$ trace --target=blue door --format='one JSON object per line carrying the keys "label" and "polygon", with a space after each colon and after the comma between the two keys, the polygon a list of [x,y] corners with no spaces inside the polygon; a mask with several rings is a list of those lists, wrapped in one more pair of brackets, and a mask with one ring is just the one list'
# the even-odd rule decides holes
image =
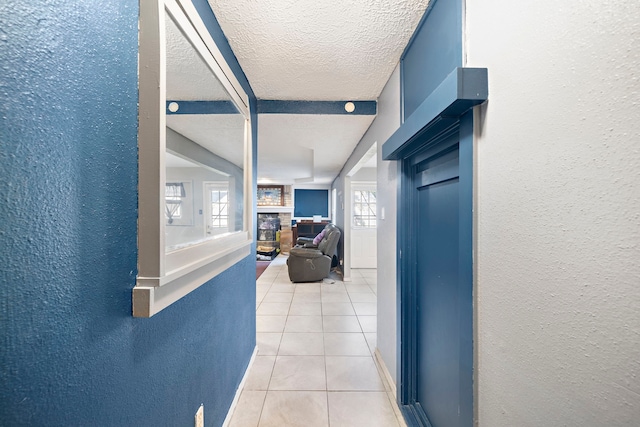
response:
{"label": "blue door", "polygon": [[[461,181],[460,134],[454,131],[447,138],[404,161],[408,215],[404,229],[409,256],[402,262],[403,268],[410,269],[403,272],[402,303],[402,377],[403,383],[401,401],[408,425],[436,427],[471,427],[473,423],[473,377],[471,249],[470,223],[471,219],[470,180],[464,172]],[[463,157],[468,155],[463,149]],[[466,166],[466,158],[461,161]]]}

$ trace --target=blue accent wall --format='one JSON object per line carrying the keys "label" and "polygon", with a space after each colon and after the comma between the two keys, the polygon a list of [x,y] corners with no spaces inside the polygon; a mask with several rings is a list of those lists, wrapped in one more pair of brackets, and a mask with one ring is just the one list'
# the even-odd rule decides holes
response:
{"label": "blue accent wall", "polygon": [[[137,257],[136,229],[137,213],[137,37],[138,2],[85,0],[74,2],[6,2],[1,5],[0,54],[3,64],[0,85],[0,258],[0,426],[190,426],[197,408],[204,402],[206,426],[221,426],[255,346],[255,260],[250,256],[150,319],[131,317],[131,291],[135,284]],[[230,62],[235,61],[227,45],[222,49]],[[239,79],[251,90],[242,73]],[[212,12],[206,21],[213,26]]]}
{"label": "blue accent wall", "polygon": [[462,67],[462,0],[432,0],[431,4],[401,58],[401,72],[403,99],[404,119],[408,118],[442,81],[457,67]]}
{"label": "blue accent wall", "polygon": [[311,217],[315,215],[320,215],[325,218],[328,217],[328,210],[329,192],[328,190],[306,189],[294,189],[294,217]]}

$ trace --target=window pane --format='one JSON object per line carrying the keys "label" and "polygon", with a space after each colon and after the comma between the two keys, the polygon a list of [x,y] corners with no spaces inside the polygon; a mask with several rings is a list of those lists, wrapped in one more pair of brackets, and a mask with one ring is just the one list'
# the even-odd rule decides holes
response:
{"label": "window pane", "polygon": [[[193,160],[166,152],[166,173],[165,200],[165,250],[168,252],[205,241],[222,232],[242,230],[242,212],[233,212],[235,220],[229,221],[228,215],[230,214],[228,201],[229,195],[228,189],[235,186],[233,177],[224,174]],[[211,233],[212,227],[216,227],[220,231]],[[168,132],[168,139],[173,135]]]}
{"label": "window pane", "polygon": [[365,190],[353,190],[353,221],[354,227],[371,228],[376,228],[376,195],[375,191]]}

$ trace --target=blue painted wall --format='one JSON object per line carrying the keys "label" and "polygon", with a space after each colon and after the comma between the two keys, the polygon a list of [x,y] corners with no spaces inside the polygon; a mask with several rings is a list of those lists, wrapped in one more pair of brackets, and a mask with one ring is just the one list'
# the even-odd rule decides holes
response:
{"label": "blue painted wall", "polygon": [[401,58],[401,73],[403,98],[404,118],[408,118],[454,68],[462,66],[462,0],[433,0]]}
{"label": "blue painted wall", "polygon": [[[0,6],[0,56],[3,68],[0,79],[0,312],[0,425],[7,426],[180,426],[191,426],[196,409],[204,402],[206,426],[220,426],[255,346],[255,261],[249,257],[152,318],[140,319],[131,318],[131,291],[135,283],[137,256],[136,233],[137,210],[137,2],[84,0],[65,2],[3,2]],[[216,20],[209,11],[208,25]],[[223,52],[234,61],[227,46]]]}

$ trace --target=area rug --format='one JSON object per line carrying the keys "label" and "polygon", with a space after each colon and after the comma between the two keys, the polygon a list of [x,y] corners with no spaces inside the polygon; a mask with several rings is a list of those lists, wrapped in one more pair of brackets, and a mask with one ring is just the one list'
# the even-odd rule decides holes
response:
{"label": "area rug", "polygon": [[256,278],[257,280],[260,276],[266,269],[270,263],[272,261],[258,261],[260,260],[256,261]]}

